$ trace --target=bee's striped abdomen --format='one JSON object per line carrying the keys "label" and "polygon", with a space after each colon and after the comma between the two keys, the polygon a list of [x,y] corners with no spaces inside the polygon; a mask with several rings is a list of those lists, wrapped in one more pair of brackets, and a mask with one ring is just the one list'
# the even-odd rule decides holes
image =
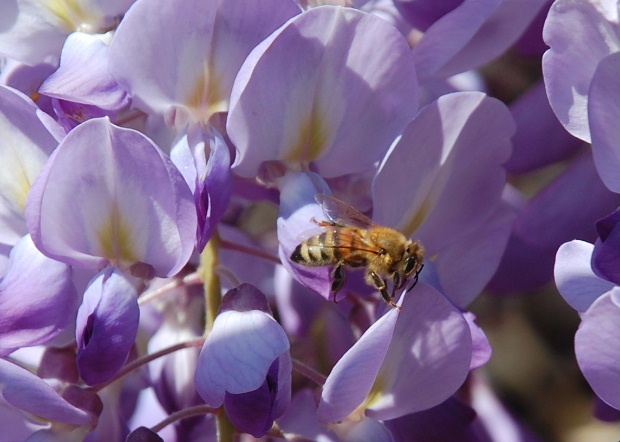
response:
{"label": "bee's striped abdomen", "polygon": [[338,244],[339,238],[338,230],[329,230],[317,236],[312,237],[298,245],[291,257],[291,261],[309,266],[323,266],[338,263],[342,257],[342,252],[340,248],[334,246],[334,244]]}

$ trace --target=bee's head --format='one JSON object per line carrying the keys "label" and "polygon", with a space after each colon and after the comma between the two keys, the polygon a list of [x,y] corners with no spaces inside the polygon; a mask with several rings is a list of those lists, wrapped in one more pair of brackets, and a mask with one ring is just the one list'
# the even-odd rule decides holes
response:
{"label": "bee's head", "polygon": [[401,272],[404,277],[407,278],[416,273],[421,269],[423,262],[424,250],[422,246],[418,243],[414,241],[409,241],[403,255],[402,265]]}

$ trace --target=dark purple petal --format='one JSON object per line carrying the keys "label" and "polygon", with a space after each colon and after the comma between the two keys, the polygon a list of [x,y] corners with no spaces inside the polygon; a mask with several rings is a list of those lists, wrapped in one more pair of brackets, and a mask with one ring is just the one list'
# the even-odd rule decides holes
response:
{"label": "dark purple petal", "polygon": [[[286,407],[277,407],[278,403],[276,400],[282,385],[279,378],[280,365],[284,358],[277,358],[272,364],[262,385],[257,389],[250,392],[238,394],[226,393],[224,404],[227,415],[231,421],[238,429],[251,434],[255,437],[260,438],[272,427],[274,420],[280,416]],[[289,373],[288,380],[288,384],[290,387],[290,357],[287,352],[285,358],[288,362],[281,368]],[[290,389],[289,389],[286,406],[290,400]]]}
{"label": "dark purple petal", "polygon": [[544,3],[544,0],[532,0],[519,2],[496,0],[479,1],[475,0],[465,0],[457,7],[443,16],[427,29],[420,41],[412,48],[420,81],[424,82],[434,77],[447,77],[479,66],[500,55],[514,43],[535,17]]}
{"label": "dark purple petal", "polygon": [[47,258],[36,249],[29,236],[25,236],[12,249],[7,273],[0,280],[0,355],[5,355],[18,348],[32,346],[48,342],[57,336],[74,320],[77,309],[78,297],[71,278],[71,268],[63,263]]}
{"label": "dark purple petal", "polygon": [[93,425],[96,421],[96,416],[71,404],[66,400],[44,381],[29,371],[1,358],[0,360],[0,390],[6,401],[18,408],[30,413],[48,420],[60,422],[76,426]]}
{"label": "dark purple petal", "polygon": [[615,287],[610,291],[598,298],[582,316],[582,321],[575,335],[575,352],[579,366],[589,384],[598,396],[609,405],[620,410],[620,348],[617,344],[620,340],[620,291],[620,287]]}
{"label": "dark purple petal", "polygon": [[83,302],[78,312],[76,336],[78,347],[77,363],[81,377],[89,385],[105,382],[115,375],[125,363],[136,338],[140,314],[137,302],[137,292],[125,275],[115,268],[109,267],[97,275],[91,282],[85,293]]}
{"label": "dark purple petal", "polygon": [[599,238],[595,244],[592,256],[592,269],[598,276],[620,286],[620,249],[618,245],[620,242],[620,209],[617,209],[606,217],[596,222],[596,226]]}
{"label": "dark purple petal", "polygon": [[431,25],[462,4],[464,0],[446,0],[439,2],[432,0],[394,0],[394,3],[403,16],[417,29],[421,31],[426,31]]}
{"label": "dark purple petal", "polygon": [[617,80],[620,76],[620,52],[616,52],[602,59],[593,75],[588,98],[588,114],[594,161],[601,179],[610,190],[616,193],[620,193],[620,135],[620,92],[620,84]]}
{"label": "dark purple petal", "polygon": [[515,120],[517,129],[513,139],[513,150],[512,155],[505,165],[507,171],[511,173],[524,173],[565,159],[576,153],[578,148],[584,145],[582,141],[568,133],[560,123],[550,107],[546,93],[544,83],[540,81],[510,105],[511,114]]}
{"label": "dark purple petal", "polygon": [[593,271],[591,265],[591,257],[594,246],[584,241],[574,240],[564,244],[558,249],[555,264],[555,283],[560,293],[567,303],[579,312],[585,312],[597,298],[612,288],[614,284],[604,279],[599,278]]}
{"label": "dark purple petal", "polygon": [[387,428],[393,433],[396,442],[481,442],[472,425],[476,417],[476,411],[456,398],[452,397],[432,408],[419,412],[403,416],[386,422]]}
{"label": "dark purple petal", "polygon": [[129,434],[125,440],[125,442],[164,442],[164,439],[162,438],[156,433],[149,429],[145,427],[139,427],[134,430]]}
{"label": "dark purple petal", "polygon": [[519,215],[515,223],[515,233],[522,239],[537,248],[550,249],[556,249],[563,243],[576,238],[594,242],[594,238],[592,226],[596,220],[605,216],[618,207],[618,196],[612,193],[604,186],[599,177],[590,150],[584,150],[582,154],[573,159],[569,166],[549,184],[532,197]]}

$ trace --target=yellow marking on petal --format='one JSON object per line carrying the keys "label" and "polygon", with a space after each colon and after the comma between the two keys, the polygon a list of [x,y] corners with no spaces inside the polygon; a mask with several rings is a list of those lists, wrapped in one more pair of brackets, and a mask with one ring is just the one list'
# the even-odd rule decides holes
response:
{"label": "yellow marking on petal", "polygon": [[425,221],[429,215],[432,204],[430,195],[427,195],[420,207],[406,225],[401,229],[400,229],[405,236],[410,237],[416,232]]}
{"label": "yellow marking on petal", "polygon": [[324,119],[324,114],[319,110],[319,106],[314,105],[311,112],[303,123],[299,127],[298,139],[291,147],[284,159],[286,161],[296,163],[308,163],[319,158],[326,147],[328,136]]}
{"label": "yellow marking on petal", "polygon": [[25,209],[26,201],[28,195],[32,185],[32,183],[28,177],[26,171],[23,167],[14,173],[15,183],[13,195],[12,202],[19,212],[23,214]]}
{"label": "yellow marking on petal", "polygon": [[79,30],[85,25],[95,24],[97,21],[97,15],[90,11],[87,11],[83,9],[81,4],[76,0],[49,0],[42,5],[45,6],[57,21],[59,27],[69,32]]}
{"label": "yellow marking on petal", "polygon": [[98,230],[97,235],[99,242],[101,255],[109,260],[111,264],[122,266],[130,265],[138,262],[137,256],[132,247],[132,232],[130,227],[123,219],[118,209],[115,205],[110,212],[108,217]]}
{"label": "yellow marking on petal", "polygon": [[223,91],[221,78],[215,74],[215,70],[211,68],[209,62],[204,62],[204,67],[202,72],[196,80],[187,100],[186,104],[190,111],[195,122],[202,122],[206,123],[213,114],[226,111],[228,108],[227,94]]}

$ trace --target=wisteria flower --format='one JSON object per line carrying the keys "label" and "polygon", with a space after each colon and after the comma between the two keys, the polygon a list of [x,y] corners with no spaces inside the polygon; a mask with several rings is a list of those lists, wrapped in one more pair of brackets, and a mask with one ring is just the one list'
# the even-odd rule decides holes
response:
{"label": "wisteria flower", "polygon": [[212,330],[208,335],[200,355],[195,377],[197,391],[207,404],[214,407],[224,405],[227,415],[237,427],[257,437],[264,435],[271,427],[275,419],[282,415],[289,403],[291,392],[291,363],[288,338],[282,328],[272,317],[264,295],[253,286],[244,284],[228,292],[222,300],[222,308],[216,319]]}
{"label": "wisteria flower", "polygon": [[34,242],[45,254],[68,264],[99,270],[108,265],[114,265],[140,276],[165,276],[175,274],[185,265],[194,248],[196,219],[191,193],[180,173],[168,158],[146,137],[138,132],[112,125],[107,118],[89,120],[71,131],[54,152],[30,192],[26,216]]}
{"label": "wisteria flower", "polygon": [[610,273],[604,272],[602,277],[596,275],[592,265],[593,253],[596,247],[583,241],[574,240],[561,246],[558,251],[555,267],[555,280],[561,294],[568,303],[581,314],[581,323],[575,337],[575,351],[580,368],[593,390],[602,400],[616,409],[620,409],[620,351],[613,343],[618,342],[620,335],[617,325],[620,320],[620,282],[617,269],[620,265],[620,253],[616,247],[620,237],[618,210],[607,219],[612,228],[604,231],[604,240],[615,245],[604,254],[605,268],[612,269]]}

